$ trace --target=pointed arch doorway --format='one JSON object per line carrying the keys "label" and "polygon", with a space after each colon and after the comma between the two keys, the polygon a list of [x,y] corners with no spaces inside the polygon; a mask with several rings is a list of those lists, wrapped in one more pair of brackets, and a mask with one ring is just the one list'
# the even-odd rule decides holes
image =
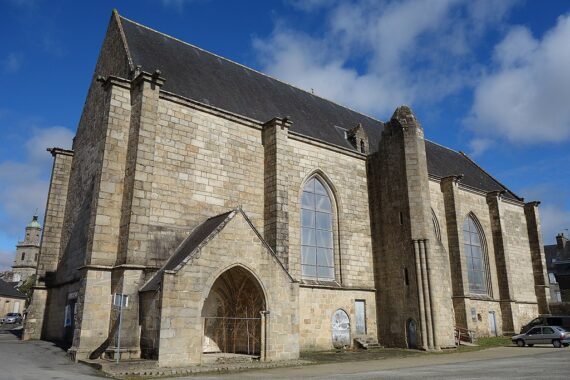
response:
{"label": "pointed arch doorway", "polygon": [[262,314],[266,311],[266,302],[265,295],[260,283],[250,271],[240,266],[235,266],[222,273],[213,284],[202,308],[202,316],[204,320],[204,330],[203,353],[218,353],[241,354],[259,356],[263,354],[265,331],[261,331],[265,326],[265,319]]}

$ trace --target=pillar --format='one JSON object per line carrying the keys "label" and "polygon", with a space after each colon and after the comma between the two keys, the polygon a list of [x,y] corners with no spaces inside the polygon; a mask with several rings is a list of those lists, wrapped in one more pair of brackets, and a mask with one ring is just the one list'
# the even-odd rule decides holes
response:
{"label": "pillar", "polygon": [[37,277],[24,328],[23,339],[41,339],[48,293],[48,288],[58,266],[61,247],[60,243],[64,220],[69,181],[73,159],[73,151],[56,148],[47,149],[53,155],[53,163],[44,221],[44,229],[40,245],[40,253],[38,259]]}
{"label": "pillar", "polygon": [[263,125],[263,141],[265,157],[264,162],[264,185],[265,189],[264,220],[264,238],[287,269],[289,262],[288,258],[289,252],[289,233],[288,192],[289,180],[288,171],[291,154],[288,144],[288,135],[292,122],[287,118],[274,118]]}
{"label": "pillar", "polygon": [[539,314],[550,314],[549,304],[550,300],[550,294],[549,283],[547,275],[543,241],[538,207],[541,202],[525,202],[524,209],[527,225],[530,249],[532,260],[533,272],[535,287],[535,291],[538,304]]}

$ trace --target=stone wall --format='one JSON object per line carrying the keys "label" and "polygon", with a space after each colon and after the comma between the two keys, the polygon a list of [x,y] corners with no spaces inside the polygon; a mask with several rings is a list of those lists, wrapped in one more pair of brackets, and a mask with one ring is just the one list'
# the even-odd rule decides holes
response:
{"label": "stone wall", "polygon": [[163,98],[159,102],[153,158],[153,178],[152,187],[147,190],[153,195],[149,204],[150,214],[147,221],[149,245],[140,251],[147,255],[145,261],[149,265],[161,266],[184,236],[206,218],[226,211],[240,204],[246,209],[256,225],[263,231],[263,207],[264,193],[263,166],[264,160],[260,127],[250,123],[246,125]]}
{"label": "stone wall", "polygon": [[160,311],[161,307],[160,302],[160,292],[152,290],[139,294],[140,323],[141,331],[140,346],[142,358],[154,360],[158,360],[161,321],[160,320]]}
{"label": "stone wall", "polygon": [[425,349],[437,349],[453,345],[453,309],[451,301],[451,281],[449,277],[449,259],[445,248],[434,232],[430,198],[430,187],[428,177],[423,130],[408,107],[403,106],[397,109],[383,132],[379,152],[369,157],[368,174],[370,190],[370,208],[373,235],[377,297],[379,339],[384,345],[402,347],[407,346],[406,325],[412,319],[418,327],[418,346]]}
{"label": "stone wall", "polygon": [[204,246],[179,271],[165,272],[162,287],[161,321],[159,359],[159,366],[177,366],[201,363],[203,340],[203,328],[202,307],[211,287],[219,276],[227,270],[237,265],[247,270],[259,283],[265,294],[266,306],[268,310],[267,344],[262,355],[266,360],[285,360],[298,358],[299,353],[298,286],[288,275],[277,259],[269,250],[239,211],[233,211],[237,214]]}
{"label": "stone wall", "polygon": [[333,222],[336,280],[344,286],[363,287],[374,288],[372,265],[372,244],[371,240],[366,167],[364,156],[357,154],[328,149],[323,146],[290,136],[289,143],[293,159],[288,169],[289,185],[289,269],[294,278],[301,278],[300,209],[300,199],[305,182],[313,175],[318,175],[331,190],[333,197],[333,208],[336,217]]}
{"label": "stone wall", "polygon": [[[528,279],[540,278],[540,274],[534,276],[535,268],[543,269],[533,263],[524,206],[521,202],[507,200],[491,193],[487,194],[461,185],[460,179],[450,177],[441,180],[441,194],[439,194],[434,180],[430,186],[432,197],[432,207],[442,227],[442,241],[449,251],[456,324],[474,330],[481,336],[489,335],[488,311],[495,312],[499,332],[511,333],[520,331],[520,324],[538,311],[535,282]],[[487,295],[470,294],[463,241],[463,224],[469,215],[473,216],[479,225],[485,244],[488,283],[489,287]],[[473,321],[471,308],[482,318]]]}
{"label": "stone wall", "polygon": [[8,313],[17,312],[21,313],[22,315],[25,307],[25,299],[21,299],[11,298],[3,296],[0,296],[0,316],[3,317]]}
{"label": "stone wall", "polygon": [[300,346],[301,351],[322,350],[328,350],[333,349],[332,334],[332,318],[335,311],[342,308],[349,316],[351,329],[351,338],[357,337],[355,325],[355,300],[364,300],[366,307],[366,337],[377,338],[376,314],[377,316],[375,294],[374,290],[327,289],[323,288],[302,286],[299,291]]}

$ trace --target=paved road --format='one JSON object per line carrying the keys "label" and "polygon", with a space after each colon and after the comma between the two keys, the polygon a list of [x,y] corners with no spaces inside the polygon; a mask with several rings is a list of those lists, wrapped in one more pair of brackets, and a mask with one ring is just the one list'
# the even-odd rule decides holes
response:
{"label": "paved road", "polygon": [[361,362],[339,363],[243,372],[238,374],[233,374],[214,376],[188,377],[183,379],[226,380],[230,378],[251,379],[263,378],[282,379],[349,379],[353,380],[376,379],[531,379],[561,379],[568,380],[570,376],[570,349],[554,349],[545,346],[531,348],[503,347],[468,353],[432,355],[427,355],[420,357],[391,359]]}
{"label": "paved road", "polygon": [[46,380],[50,379],[67,380],[85,380],[89,379],[94,380],[101,380],[102,376],[99,372],[89,367],[75,363],[67,359],[65,352],[53,344],[48,342],[39,341],[31,342],[21,342],[15,335],[16,331],[10,331],[4,325],[0,329],[0,380]]}
{"label": "paved road", "polygon": [[[292,379],[349,379],[353,380],[368,379],[507,379],[562,379],[566,380],[570,378],[570,348],[560,349],[536,346],[532,348],[503,347],[474,352],[433,355],[421,355],[405,358],[391,358],[370,361],[333,363],[318,365],[250,371],[226,375],[185,377],[185,379],[253,379],[260,378]],[[20,342],[11,331],[0,329],[0,380],[36,380],[40,379],[81,380],[87,379],[100,380],[103,375],[89,367],[69,361],[61,349],[48,342]]]}

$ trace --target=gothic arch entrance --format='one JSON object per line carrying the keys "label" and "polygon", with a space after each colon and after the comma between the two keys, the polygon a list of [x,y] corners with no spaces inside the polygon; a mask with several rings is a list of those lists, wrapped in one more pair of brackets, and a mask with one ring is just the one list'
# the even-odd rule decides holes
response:
{"label": "gothic arch entrance", "polygon": [[204,321],[204,332],[203,353],[229,353],[253,355],[260,355],[262,348],[262,317],[261,312],[266,310],[266,302],[264,293],[260,284],[250,271],[240,266],[236,266],[229,269],[220,275],[214,283],[203,305],[202,314]]}

